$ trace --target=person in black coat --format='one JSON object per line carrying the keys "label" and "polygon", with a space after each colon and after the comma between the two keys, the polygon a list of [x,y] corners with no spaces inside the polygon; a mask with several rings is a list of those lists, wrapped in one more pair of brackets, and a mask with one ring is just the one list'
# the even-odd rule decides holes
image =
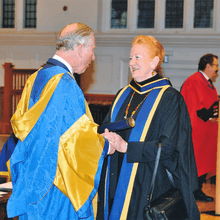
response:
{"label": "person in black coat", "polygon": [[[106,219],[112,219],[117,220],[122,218],[129,220],[143,220],[143,208],[148,204],[147,198],[157,151],[159,143],[162,147],[161,158],[158,169],[153,196],[153,200],[160,196],[174,186],[180,189],[183,195],[187,210],[189,220],[196,220],[200,219],[200,214],[193,193],[198,188],[197,173],[191,135],[191,127],[189,115],[182,95],[176,90],[172,86],[169,80],[160,76],[158,73],[165,54],[163,47],[156,39],[151,36],[138,36],[133,40],[131,49],[129,65],[133,79],[130,84],[118,92],[108,114],[103,123],[109,123],[132,117],[135,121],[135,127],[114,133],[107,130],[102,134],[112,143],[119,145],[120,152],[117,151],[106,159],[102,174],[99,190],[99,200],[97,216],[97,220]],[[171,182],[168,173],[172,175],[173,182]],[[111,134],[115,134],[113,139]]]}

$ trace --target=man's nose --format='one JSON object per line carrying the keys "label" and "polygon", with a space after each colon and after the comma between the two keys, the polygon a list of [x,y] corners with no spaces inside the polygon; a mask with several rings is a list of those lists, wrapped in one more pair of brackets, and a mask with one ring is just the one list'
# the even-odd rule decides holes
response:
{"label": "man's nose", "polygon": [[93,53],[92,59],[94,62],[95,58],[95,54]]}
{"label": "man's nose", "polygon": [[133,65],[134,63],[134,59],[132,57],[129,62],[129,66]]}

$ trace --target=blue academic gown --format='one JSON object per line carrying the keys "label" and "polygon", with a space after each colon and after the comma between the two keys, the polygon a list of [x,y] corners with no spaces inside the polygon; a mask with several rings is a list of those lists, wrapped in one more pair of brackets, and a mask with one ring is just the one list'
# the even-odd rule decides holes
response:
{"label": "blue academic gown", "polygon": [[[82,153],[82,158],[74,158],[75,155],[65,155],[71,158],[71,162],[73,162],[73,166],[69,168],[69,176],[73,173],[75,162],[77,168],[81,166],[82,173],[77,174],[74,178],[78,181],[92,181],[93,188],[89,194],[87,200],[80,205],[78,205],[77,201],[87,188],[73,194],[70,189],[65,189],[65,185],[69,183],[64,181],[63,185],[59,187],[54,183],[58,172],[62,174],[63,166],[59,164],[58,155],[58,150],[60,154],[61,143],[66,133],[69,133],[69,140],[73,134],[74,126],[86,113],[86,106],[84,96],[81,90],[69,72],[66,66],[54,59],[49,59],[43,69],[39,70],[33,84],[28,105],[28,111],[34,108],[39,102],[43,90],[49,81],[58,74],[63,73],[63,74],[48,103],[33,127],[24,139],[19,141],[11,157],[10,163],[13,188],[13,192],[8,202],[7,207],[8,217],[19,216],[19,220],[28,219],[87,219],[91,220],[94,219],[92,201],[97,191],[101,172],[102,164],[108,150],[108,142],[104,140],[104,144],[99,160],[97,160],[97,168],[93,182],[84,170],[83,162],[94,163],[93,158],[86,158]],[[76,138],[76,142],[81,143],[76,146],[76,153],[83,151],[84,145]],[[96,152],[96,146],[91,146],[94,152]],[[101,139],[100,134],[96,139]],[[96,132],[92,135],[96,137]],[[85,132],[82,127],[82,133]],[[68,159],[66,164],[70,163]],[[57,171],[58,167],[61,171]],[[73,189],[77,187],[71,186]],[[68,180],[71,180],[71,175]]]}

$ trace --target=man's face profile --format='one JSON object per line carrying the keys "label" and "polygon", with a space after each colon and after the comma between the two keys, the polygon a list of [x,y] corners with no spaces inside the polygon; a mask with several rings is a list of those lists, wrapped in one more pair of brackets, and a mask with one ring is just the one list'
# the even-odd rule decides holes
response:
{"label": "man's face profile", "polygon": [[80,70],[79,74],[83,73],[93,60],[95,60],[95,56],[94,52],[95,46],[95,39],[93,34],[91,34],[91,36],[89,40],[88,41],[88,46],[83,45],[83,54],[81,60],[81,72]]}

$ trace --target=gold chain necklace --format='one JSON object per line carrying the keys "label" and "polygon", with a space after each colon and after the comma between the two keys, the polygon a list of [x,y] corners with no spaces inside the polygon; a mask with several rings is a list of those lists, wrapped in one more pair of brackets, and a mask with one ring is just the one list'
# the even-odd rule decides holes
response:
{"label": "gold chain necklace", "polygon": [[[127,119],[128,111],[130,107],[130,105],[135,93],[135,91],[134,91],[127,106],[125,111],[125,115],[124,118]],[[134,114],[135,114],[137,110],[140,106],[145,100],[147,97],[149,93],[148,92],[144,98],[135,109],[134,112],[133,110],[130,118],[132,118]]]}

